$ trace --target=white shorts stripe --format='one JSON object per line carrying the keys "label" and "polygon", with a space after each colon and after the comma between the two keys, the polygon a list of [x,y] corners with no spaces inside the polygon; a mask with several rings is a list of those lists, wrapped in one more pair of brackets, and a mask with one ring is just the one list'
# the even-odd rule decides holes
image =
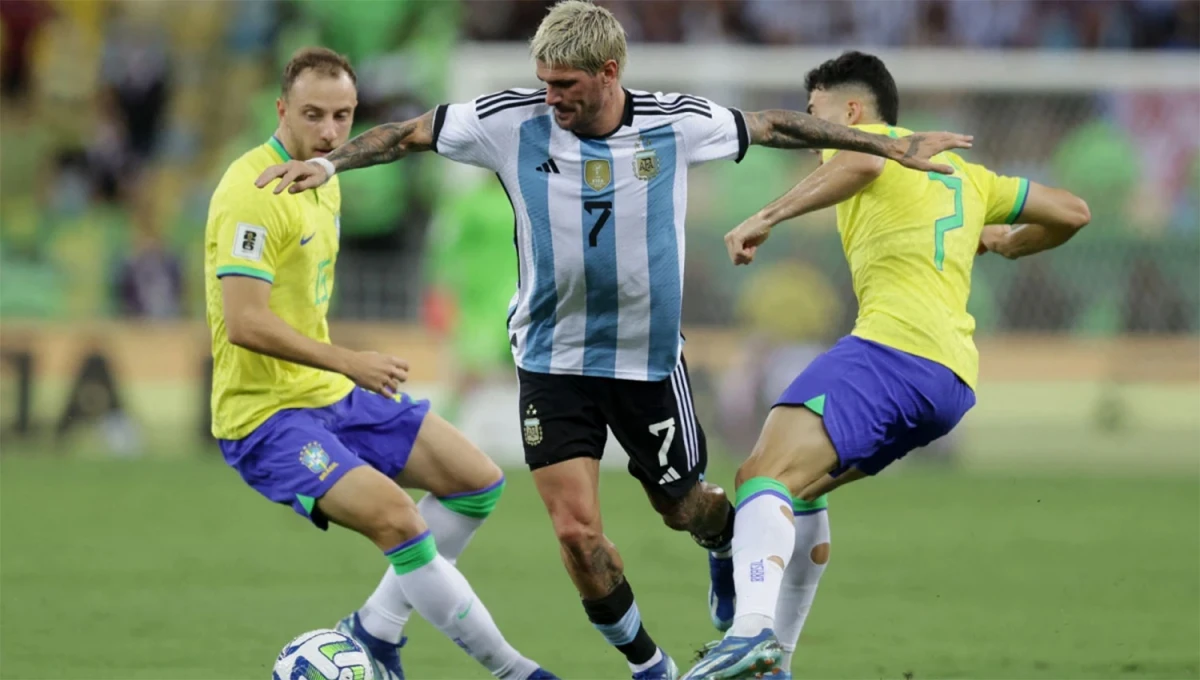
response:
{"label": "white shorts stripe", "polygon": [[698,464],[699,460],[698,444],[695,425],[694,413],[692,407],[690,390],[683,371],[682,361],[672,373],[671,378],[673,389],[677,403],[677,411],[684,440],[687,466],[689,471]]}
{"label": "white shorts stripe", "polygon": [[692,466],[692,444],[686,426],[683,421],[683,410],[684,396],[682,392],[682,384],[679,378],[678,367],[671,375],[670,379],[677,406],[676,411],[676,419],[678,423],[679,433],[684,444],[685,454],[686,470],[690,470]]}
{"label": "white shorts stripe", "polygon": [[685,397],[684,403],[686,428],[690,435],[692,443],[693,459],[692,466],[699,465],[699,446],[696,420],[694,410],[694,404],[689,381],[681,359],[678,369]]}

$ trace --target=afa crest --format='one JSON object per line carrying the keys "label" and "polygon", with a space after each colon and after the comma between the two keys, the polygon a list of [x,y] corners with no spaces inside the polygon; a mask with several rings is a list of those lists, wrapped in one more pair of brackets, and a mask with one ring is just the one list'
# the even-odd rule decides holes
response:
{"label": "afa crest", "polygon": [[301,450],[299,458],[300,462],[312,472],[318,475],[322,481],[339,465],[336,463],[330,464],[330,458],[318,441],[312,441],[305,445]]}
{"label": "afa crest", "polygon": [[523,422],[523,434],[525,443],[529,446],[536,446],[542,442],[543,438],[543,433],[540,420],[537,416],[537,410],[531,403],[527,408],[526,413],[526,417]]}
{"label": "afa crest", "polygon": [[585,161],[584,169],[585,182],[595,191],[600,191],[608,187],[612,180],[611,165],[608,160],[593,159]]}
{"label": "afa crest", "polygon": [[651,148],[647,148],[635,153],[633,162],[634,166],[634,174],[639,179],[647,181],[658,175],[659,171],[659,160],[656,150]]}

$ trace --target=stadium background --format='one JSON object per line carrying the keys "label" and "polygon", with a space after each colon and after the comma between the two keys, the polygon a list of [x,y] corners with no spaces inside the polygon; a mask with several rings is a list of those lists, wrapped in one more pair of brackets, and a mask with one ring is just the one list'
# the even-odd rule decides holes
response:
{"label": "stadium background", "polygon": [[[1200,651],[1200,2],[1155,0],[1051,2],[1029,0],[689,1],[603,2],[619,14],[633,44],[625,82],[634,88],[688,91],[745,108],[804,107],[803,72],[848,46],[882,51],[902,87],[901,125],[975,133],[972,161],[1074,190],[1091,204],[1093,224],[1061,250],[1016,262],[981,258],[970,305],[978,321],[983,374],[978,406],[954,435],[878,480],[848,488],[833,500],[834,558],[801,647],[808,677],[1199,677]],[[263,677],[277,648],[294,633],[330,624],[372,588],[381,562],[345,531],[320,537],[282,510],[264,505],[223,466],[207,434],[207,337],[203,323],[202,244],[207,198],[227,163],[272,133],[279,71],[295,47],[319,42],[349,55],[360,73],[360,105],[355,130],[421,113],[438,103],[534,82],[524,45],[545,9],[542,1],[3,1],[0,121],[0,678]],[[575,605],[546,518],[519,463],[520,431],[502,321],[515,278],[510,209],[491,177],[430,155],[343,176],[343,237],[332,316],[335,341],[405,356],[413,365],[411,392],[429,398],[511,470],[512,489],[461,564],[512,641],[571,678],[619,678],[622,666]],[[799,367],[853,324],[854,305],[830,210],[789,224],[753,268],[734,270],[726,261],[720,235],[815,167],[812,154],[755,149],[741,165],[713,164],[692,172],[684,317],[698,410],[713,447],[714,479],[724,482],[751,444],[767,405]],[[703,605],[704,564],[688,540],[657,525],[613,449],[603,492],[610,534],[622,549],[652,632],[681,661],[710,634]],[[482,677],[450,644],[415,622],[409,663],[416,678]]]}

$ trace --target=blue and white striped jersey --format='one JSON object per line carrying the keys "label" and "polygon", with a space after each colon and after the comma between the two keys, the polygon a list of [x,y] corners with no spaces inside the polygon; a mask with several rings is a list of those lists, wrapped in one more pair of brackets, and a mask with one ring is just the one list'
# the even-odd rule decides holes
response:
{"label": "blue and white striped jersey", "polygon": [[496,171],[514,206],[519,283],[510,308],[508,330],[516,364],[527,371],[647,381],[666,380],[679,362],[688,167],[716,159],[742,160],[749,142],[743,115],[698,96],[627,91],[625,112],[621,127],[603,138],[582,137],[556,126],[544,90],[514,89],[476,98],[473,102],[442,105],[435,110],[434,149],[444,157]]}

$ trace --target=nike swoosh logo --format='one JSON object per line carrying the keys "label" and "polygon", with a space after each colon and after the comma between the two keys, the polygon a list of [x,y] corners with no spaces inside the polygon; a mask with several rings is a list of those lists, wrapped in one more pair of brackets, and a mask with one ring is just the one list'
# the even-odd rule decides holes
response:
{"label": "nike swoosh logo", "polygon": [[315,231],[307,237],[302,237],[300,241],[300,245],[303,246],[305,245],[315,237]]}
{"label": "nike swoosh logo", "polygon": [[462,620],[468,615],[474,604],[474,599],[468,605],[466,609],[461,613],[456,615],[458,620]]}

